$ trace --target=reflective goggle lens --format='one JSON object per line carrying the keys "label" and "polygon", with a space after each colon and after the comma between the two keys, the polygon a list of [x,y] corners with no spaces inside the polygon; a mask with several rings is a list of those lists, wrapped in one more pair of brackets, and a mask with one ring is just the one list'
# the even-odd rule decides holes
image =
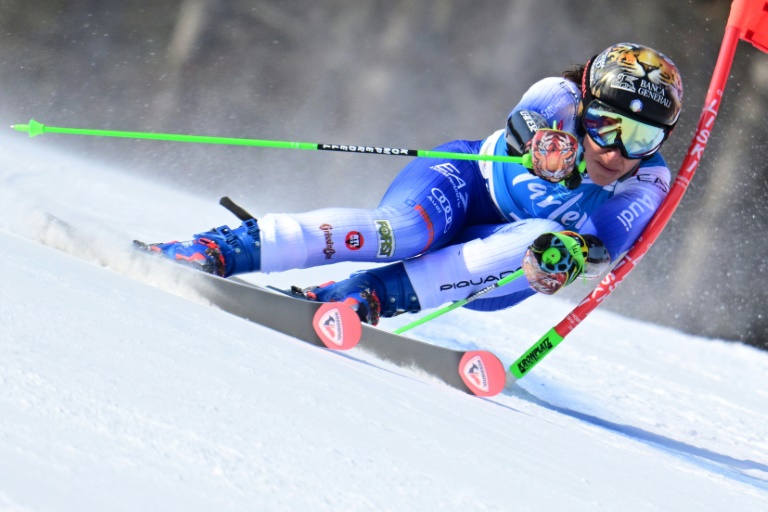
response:
{"label": "reflective goggle lens", "polygon": [[584,128],[592,140],[601,147],[615,147],[620,149],[624,157],[632,159],[645,157],[653,154],[660,148],[666,137],[666,132],[664,128],[647,124],[624,115],[598,100],[594,100],[589,104],[582,118]]}

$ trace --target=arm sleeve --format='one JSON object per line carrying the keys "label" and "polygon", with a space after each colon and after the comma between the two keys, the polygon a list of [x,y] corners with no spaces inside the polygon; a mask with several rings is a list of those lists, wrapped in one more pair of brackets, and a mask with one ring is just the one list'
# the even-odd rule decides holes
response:
{"label": "arm sleeve", "polygon": [[556,121],[558,129],[576,134],[578,106],[581,98],[579,90],[575,84],[561,77],[549,77],[534,83],[526,92],[510,114],[522,110],[530,110],[540,113],[547,121],[550,126]]}
{"label": "arm sleeve", "polygon": [[657,153],[651,159],[642,162],[640,167],[634,175],[625,181],[617,184],[614,196],[594,211],[581,229],[579,233],[595,235],[602,240],[614,261],[631,247],[645,228],[663,201],[669,189],[670,173],[661,155]]}
{"label": "arm sleeve", "polygon": [[462,306],[467,309],[484,312],[501,310],[509,308],[536,294],[535,290],[530,288],[518,291],[499,297],[491,298],[477,299]]}

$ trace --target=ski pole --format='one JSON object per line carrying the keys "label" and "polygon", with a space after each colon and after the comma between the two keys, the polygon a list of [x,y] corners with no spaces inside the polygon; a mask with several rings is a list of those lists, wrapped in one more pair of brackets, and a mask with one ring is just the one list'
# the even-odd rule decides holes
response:
{"label": "ski pole", "polygon": [[33,119],[27,124],[17,124],[10,127],[16,131],[29,133],[30,138],[47,133],[154,140],[207,144],[262,147],[290,149],[329,151],[376,155],[386,155],[465,160],[509,162],[522,164],[529,168],[532,167],[530,153],[522,157],[512,156],[486,155],[412,149],[342,144],[331,144],[269,140],[161,133],[120,131],[47,126]]}
{"label": "ski pole", "polygon": [[762,51],[768,53],[768,12],[764,7],[766,2],[753,0],[734,0],[723,39],[695,134],[675,180],[666,198],[654,216],[628,252],[594,290],[554,327],[547,332],[510,366],[511,373],[518,379],[522,378],[545,357],[611,293],[638,263],[655,242],[677,208],[699,164],[711,134],[720,107],[739,39],[743,39]]}
{"label": "ski pole", "polygon": [[467,298],[456,301],[449,305],[435,311],[423,317],[393,331],[394,334],[400,334],[434,319],[477,299],[484,295],[501,287],[519,278],[524,272],[522,268],[513,273],[486,287],[468,296]]}

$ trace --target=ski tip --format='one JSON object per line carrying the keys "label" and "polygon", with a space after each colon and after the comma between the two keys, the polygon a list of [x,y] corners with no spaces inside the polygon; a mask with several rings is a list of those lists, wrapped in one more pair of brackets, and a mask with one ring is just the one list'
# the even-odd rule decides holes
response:
{"label": "ski tip", "polygon": [[334,350],[348,350],[357,345],[362,335],[362,325],[357,313],[344,303],[338,302],[329,302],[321,305],[316,312],[313,319],[313,327],[316,333],[325,346]]}
{"label": "ski tip", "polygon": [[469,389],[470,392],[478,396],[488,397],[497,395],[503,390],[506,384],[506,373],[503,365],[499,359],[493,354],[487,351],[470,351],[465,353],[460,362],[459,369],[459,373],[463,381]]}

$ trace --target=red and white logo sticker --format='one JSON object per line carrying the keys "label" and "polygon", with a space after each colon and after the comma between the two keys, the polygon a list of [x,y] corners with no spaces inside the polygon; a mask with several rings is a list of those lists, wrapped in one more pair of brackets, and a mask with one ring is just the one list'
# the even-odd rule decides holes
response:
{"label": "red and white logo sticker", "polygon": [[345,237],[345,242],[346,246],[349,250],[356,251],[362,248],[364,244],[364,237],[360,232],[356,231],[350,231]]}
{"label": "red and white logo sticker", "polygon": [[473,351],[465,353],[461,361],[459,367],[459,372],[462,379],[473,394],[480,396],[494,396],[500,393],[503,389],[506,383],[506,373],[502,364],[498,358],[490,352],[484,351]]}
{"label": "red and white logo sticker", "polygon": [[324,339],[329,341],[338,347],[341,347],[343,343],[343,333],[344,335],[343,325],[340,312],[338,308],[334,308],[322,314],[317,323],[318,328],[324,333]]}
{"label": "red and white logo sticker", "polygon": [[327,347],[334,350],[347,350],[357,345],[362,335],[362,325],[357,313],[344,303],[332,302],[322,304],[315,313],[313,320],[313,327],[321,342]]}
{"label": "red and white logo sticker", "polygon": [[487,392],[489,389],[488,375],[484,364],[480,356],[475,356],[468,360],[464,365],[462,369],[464,376],[472,382],[475,389],[477,389],[483,392]]}

